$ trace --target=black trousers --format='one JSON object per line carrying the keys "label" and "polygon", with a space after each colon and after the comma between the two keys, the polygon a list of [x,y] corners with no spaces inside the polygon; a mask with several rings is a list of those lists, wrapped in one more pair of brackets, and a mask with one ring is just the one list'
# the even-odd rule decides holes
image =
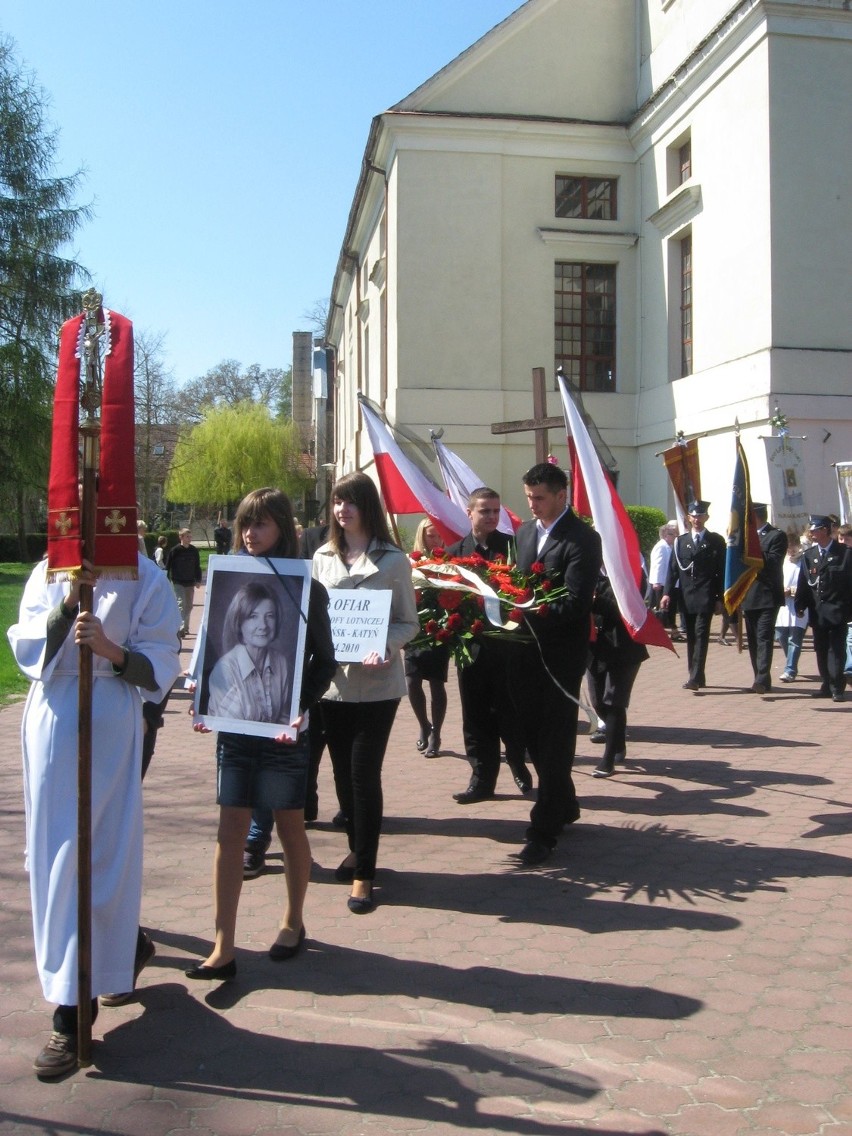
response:
{"label": "black trousers", "polygon": [[557,651],[546,651],[543,663],[536,647],[520,646],[513,648],[514,664],[511,674],[510,690],[513,708],[528,752],[538,776],[537,799],[531,811],[527,838],[539,840],[552,848],[565,824],[577,818],[579,807],[571,772],[576,748],[578,704],[564,694],[561,687],[574,698],[578,699],[585,666],[586,642],[573,647],[567,643]]}
{"label": "black trousers", "polygon": [[754,682],[763,684],[767,690],[771,688],[771,668],[774,645],[777,608],[747,610],[743,611],[749,652],[754,676]]}
{"label": "black trousers", "polygon": [[462,729],[466,755],[472,764],[471,782],[488,792],[493,792],[497,781],[500,767],[501,739],[506,743],[507,762],[513,769],[524,765],[524,745],[515,715],[511,711],[509,692],[509,665],[514,649],[487,642],[480,644],[480,652],[472,664],[457,671],[462,717]]}
{"label": "black trousers", "polygon": [[822,689],[833,694],[844,692],[846,685],[845,668],[847,624],[819,624],[815,619],[812,624],[813,641],[819,674],[822,681]]}
{"label": "black trousers", "polygon": [[332,764],[336,790],[341,809],[347,818],[347,832],[350,850],[355,854],[354,876],[360,880],[371,880],[375,877],[377,855],[383,812],[381,770],[389,737],[400,699],[353,703],[325,701],[321,704],[326,740]]}
{"label": "black trousers", "polygon": [[697,682],[701,687],[706,685],[705,669],[713,611],[693,613],[684,612],[687,640],[688,679],[692,682]]}

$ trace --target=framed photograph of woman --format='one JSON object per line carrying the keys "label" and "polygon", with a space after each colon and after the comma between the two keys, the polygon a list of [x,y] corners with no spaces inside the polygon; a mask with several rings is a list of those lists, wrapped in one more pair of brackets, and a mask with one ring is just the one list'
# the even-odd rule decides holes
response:
{"label": "framed photograph of woman", "polygon": [[250,556],[211,556],[195,671],[195,718],[212,730],[272,737],[295,734],[288,724],[298,716],[310,582],[310,562],[289,560],[268,560]]}

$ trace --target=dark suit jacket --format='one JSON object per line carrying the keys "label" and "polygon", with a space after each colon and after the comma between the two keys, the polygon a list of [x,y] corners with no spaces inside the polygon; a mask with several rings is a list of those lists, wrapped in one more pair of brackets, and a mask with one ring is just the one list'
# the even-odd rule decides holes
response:
{"label": "dark suit jacket", "polygon": [[556,570],[559,579],[568,589],[567,596],[549,606],[545,616],[530,615],[528,619],[549,662],[570,661],[572,670],[577,665],[581,673],[585,666],[586,650],[590,635],[592,602],[602,562],[600,536],[569,508],[552,529],[540,553],[537,549],[538,533],[535,521],[524,522],[516,532],[516,564],[521,571],[528,572],[534,562],[542,562],[547,570]]}
{"label": "dark suit jacket", "polygon": [[670,561],[664,595],[671,596],[678,582],[684,608],[687,614],[712,613],[717,602],[721,600],[724,592],[726,541],[721,535],[705,529],[699,547],[695,546],[692,533],[681,534],[675,541]]}
{"label": "dark suit jacket", "polygon": [[304,559],[311,559],[318,548],[328,541],[329,525],[325,525],[311,527],[303,530],[300,541],[300,557]]}
{"label": "dark suit jacket", "polygon": [[452,556],[468,557],[479,551],[486,560],[492,560],[495,555],[507,556],[512,543],[512,538],[501,532],[496,530],[487,537],[485,552],[478,550],[477,545],[472,532],[468,533],[464,538],[446,549],[447,553]]}
{"label": "dark suit jacket", "polygon": [[813,545],[805,550],[802,556],[795,600],[797,611],[809,610],[811,621],[828,626],[846,624],[852,617],[852,550],[833,539],[827,547],[825,560],[821,559],[819,546]]}
{"label": "dark suit jacket", "polygon": [[751,610],[779,608],[785,603],[783,580],[784,572],[784,560],[787,548],[787,538],[785,533],[770,525],[765,525],[758,532],[765,565],[759,571],[754,581],[742,602],[742,610]]}

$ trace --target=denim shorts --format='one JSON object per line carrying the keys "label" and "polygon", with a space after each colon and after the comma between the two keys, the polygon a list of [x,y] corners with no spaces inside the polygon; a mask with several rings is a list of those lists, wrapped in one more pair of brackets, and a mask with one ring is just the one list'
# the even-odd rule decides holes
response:
{"label": "denim shorts", "polygon": [[261,807],[277,810],[304,809],[309,761],[308,739],[306,730],[295,744],[282,744],[266,738],[228,733],[218,733],[216,750],[217,766],[217,805],[229,807],[256,808]]}

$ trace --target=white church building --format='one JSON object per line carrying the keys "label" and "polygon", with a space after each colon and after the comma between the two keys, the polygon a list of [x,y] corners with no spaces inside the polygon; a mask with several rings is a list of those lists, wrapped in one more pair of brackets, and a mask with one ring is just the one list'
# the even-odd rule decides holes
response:
{"label": "white church building", "polygon": [[[492,434],[491,423],[532,418],[531,369],[544,367],[550,392],[558,365],[578,383],[585,407],[618,465],[620,494],[626,503],[658,506],[671,516],[672,498],[660,454],[679,433],[698,437],[703,496],[713,502],[709,526],[724,532],[730,500],[736,422],[749,463],[755,500],[769,497],[764,443],[776,405],[803,446],[806,505],[812,511],[838,511],[833,462],[852,460],[852,8],[849,0],[531,0],[412,93],[373,120],[333,283],[326,337],[334,355],[328,383],[335,424],[336,473],[371,467],[371,450],[357,410],[359,392],[383,406],[390,419],[428,440],[431,427],[524,516],[521,474],[535,460],[532,434]],[[550,449],[565,464],[564,435],[551,430]],[[559,396],[548,394],[548,414],[560,413]]]}

